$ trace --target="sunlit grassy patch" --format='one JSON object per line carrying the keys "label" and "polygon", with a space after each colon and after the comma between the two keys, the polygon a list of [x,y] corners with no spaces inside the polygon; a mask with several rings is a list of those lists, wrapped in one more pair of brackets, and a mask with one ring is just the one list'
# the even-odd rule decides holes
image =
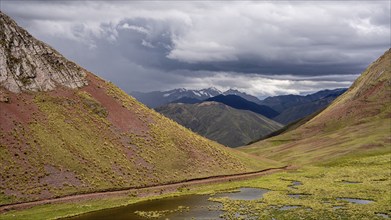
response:
{"label": "sunlit grassy patch", "polygon": [[135,213],[141,217],[148,219],[158,219],[163,217],[166,215],[171,214],[169,213],[180,212],[189,211],[189,207],[183,206],[178,206],[178,208],[172,210],[168,210],[152,211],[136,211]]}

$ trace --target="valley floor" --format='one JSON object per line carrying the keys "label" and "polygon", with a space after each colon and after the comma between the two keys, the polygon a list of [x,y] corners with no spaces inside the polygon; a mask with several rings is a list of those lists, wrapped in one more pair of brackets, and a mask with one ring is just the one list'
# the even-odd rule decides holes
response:
{"label": "valley floor", "polygon": [[148,197],[141,198],[133,194],[104,198],[54,204],[39,205],[29,209],[7,212],[0,215],[0,219],[52,219],[75,215],[101,209],[126,205],[146,200],[190,194],[212,194],[223,191],[227,191],[242,187],[253,187],[271,190],[264,194],[262,198],[255,200],[234,200],[226,198],[212,199],[216,202],[221,203],[224,211],[223,218],[228,219],[269,219],[273,218],[278,219],[383,219],[391,217],[391,159],[391,153],[387,151],[369,155],[353,156],[314,166],[308,166],[295,170],[289,170],[247,180],[231,181],[221,183],[202,185],[183,185],[170,193],[159,195],[161,191],[144,192]]}
{"label": "valley floor", "polygon": [[[42,206],[55,204],[59,204],[59,206],[66,203],[81,203],[90,200],[98,200],[114,198],[127,197],[137,198],[138,196],[142,200],[142,198],[147,198],[157,195],[162,195],[162,197],[174,195],[168,194],[187,187],[192,187],[200,185],[220,183],[223,182],[243,180],[262,176],[285,170],[293,169],[292,165],[283,167],[270,168],[254,172],[239,174],[216,176],[194,179],[175,183],[158,185],[154,186],[134,188],[130,189],[114,191],[100,192],[74,195],[51,199],[40,200],[31,202],[27,202],[9,205],[0,206],[0,214],[5,212],[5,216],[9,213],[14,211],[19,212],[16,210],[25,210],[37,206]],[[114,201],[113,206],[109,205],[106,207],[100,207],[99,209],[110,207],[119,206],[125,204],[116,204]],[[132,203],[133,199],[129,199],[129,203]],[[56,218],[61,217],[61,215],[52,217]],[[70,215],[74,215],[73,210]],[[2,219],[1,214],[0,219]]]}

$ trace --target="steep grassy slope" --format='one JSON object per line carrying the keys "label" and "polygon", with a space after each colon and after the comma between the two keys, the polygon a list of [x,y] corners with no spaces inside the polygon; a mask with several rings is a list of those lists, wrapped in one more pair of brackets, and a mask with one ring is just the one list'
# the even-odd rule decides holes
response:
{"label": "steep grassy slope", "polygon": [[293,122],[289,124],[282,127],[282,128],[271,133],[258,139],[256,139],[246,145],[249,145],[257,142],[263,140],[279,135],[292,131],[311,120],[313,118],[325,109],[322,109],[303,118]]}
{"label": "steep grassy slope", "polygon": [[203,136],[216,141],[227,146],[234,147],[241,146],[270,133],[282,127],[283,126],[261,115],[248,111],[235,109],[221,103],[213,102],[205,102],[198,104],[171,104],[157,108],[156,110],[169,118],[173,119],[180,124]]}
{"label": "steep grassy slope", "polygon": [[385,54],[369,66],[355,82],[348,91],[338,98],[326,109],[308,122],[294,130],[283,134],[242,148],[244,152],[252,153],[258,155],[263,155],[269,158],[287,162],[300,163],[312,163],[326,160],[342,156],[348,154],[363,153],[367,151],[390,151],[391,119],[391,50],[388,50]]}
{"label": "steep grassy slope", "polygon": [[[0,40],[0,53],[6,60],[2,69],[2,80],[0,86],[0,93],[2,97],[0,104],[0,205],[95,191],[102,191],[160,184],[201,177],[252,171],[274,166],[273,162],[252,157],[225,147],[199,136],[141,104],[112,84],[104,81],[66,59],[53,49],[35,39],[4,14],[0,13],[0,26],[2,30],[7,30]],[[23,92],[15,93],[10,91],[9,81]],[[49,71],[44,70],[48,66],[56,66]],[[23,69],[18,75],[12,70]],[[22,80],[25,74],[30,81]],[[52,84],[47,84],[53,78],[60,81],[54,80]],[[29,87],[32,83],[37,86]]]}

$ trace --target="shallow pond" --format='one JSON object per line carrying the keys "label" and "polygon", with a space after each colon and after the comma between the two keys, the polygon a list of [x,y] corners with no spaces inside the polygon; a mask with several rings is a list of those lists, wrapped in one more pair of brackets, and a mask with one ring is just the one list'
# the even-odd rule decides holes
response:
{"label": "shallow pond", "polygon": [[302,185],[302,182],[298,181],[290,181],[292,182],[291,185],[287,186],[292,189],[297,189],[298,186]]}
{"label": "shallow pond", "polygon": [[356,204],[368,204],[374,202],[373,200],[356,199],[351,198],[337,198],[337,200],[341,200]]}
{"label": "shallow pond", "polygon": [[362,182],[352,181],[342,181],[342,183],[347,184],[359,184]]}
{"label": "shallow pond", "polygon": [[292,186],[299,186],[303,184],[299,181],[292,181],[291,187]]}
{"label": "shallow pond", "polygon": [[211,197],[215,198],[228,197],[229,199],[238,200],[254,200],[262,198],[265,193],[269,192],[269,190],[262,189],[256,188],[240,188],[238,192],[220,193],[216,194],[216,195]]}
{"label": "shallow pond", "polygon": [[249,200],[260,199],[264,193],[268,192],[268,190],[253,188],[240,188],[237,192],[223,193],[218,193],[212,196],[210,195],[189,195],[141,202],[122,207],[107,209],[99,211],[88,213],[70,218],[66,219],[73,220],[88,220],[105,219],[120,220],[124,219],[141,220],[148,219],[135,212],[150,215],[159,215],[160,217],[154,219],[190,219],[194,217],[196,219],[219,219],[223,212],[221,211],[222,205],[217,202],[207,200],[212,197],[213,198],[227,197],[236,200]]}

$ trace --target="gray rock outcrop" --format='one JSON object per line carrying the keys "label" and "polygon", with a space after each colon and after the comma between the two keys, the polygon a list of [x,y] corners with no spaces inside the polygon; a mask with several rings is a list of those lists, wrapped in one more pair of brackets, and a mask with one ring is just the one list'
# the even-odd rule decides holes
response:
{"label": "gray rock outcrop", "polygon": [[27,32],[18,26],[15,22],[2,12],[0,10],[0,86],[12,92],[17,93],[24,91],[50,91],[60,85],[70,88],[78,88],[87,85],[86,75],[87,71],[76,64],[67,60],[58,52],[46,44],[34,38]]}

